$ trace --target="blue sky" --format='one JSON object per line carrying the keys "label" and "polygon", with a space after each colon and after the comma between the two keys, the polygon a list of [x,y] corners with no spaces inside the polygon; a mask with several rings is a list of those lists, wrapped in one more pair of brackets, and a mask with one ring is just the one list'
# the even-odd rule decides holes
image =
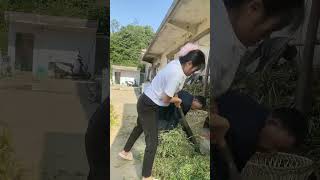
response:
{"label": "blue sky", "polygon": [[115,19],[119,21],[122,26],[128,25],[137,21],[139,25],[150,25],[156,32],[166,14],[172,4],[173,0],[111,0],[110,5],[111,13],[110,11],[111,19]]}

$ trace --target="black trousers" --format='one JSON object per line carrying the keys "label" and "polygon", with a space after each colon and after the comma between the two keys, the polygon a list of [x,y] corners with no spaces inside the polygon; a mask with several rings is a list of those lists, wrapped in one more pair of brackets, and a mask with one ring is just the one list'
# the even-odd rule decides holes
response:
{"label": "black trousers", "polygon": [[109,179],[108,166],[109,163],[108,158],[109,154],[108,153],[108,119],[110,112],[109,99],[107,98],[99,107],[96,111],[92,116],[89,121],[88,127],[85,136],[85,143],[87,159],[89,164],[90,171],[87,180],[105,180]]}
{"label": "black trousers", "polygon": [[126,152],[130,151],[136,141],[144,131],[145,137],[146,147],[144,155],[142,174],[143,177],[147,177],[151,176],[153,164],[158,144],[158,120],[159,106],[154,103],[151,99],[144,94],[142,94],[139,99],[137,105],[138,116],[137,121],[137,126],[133,130],[124,148]]}

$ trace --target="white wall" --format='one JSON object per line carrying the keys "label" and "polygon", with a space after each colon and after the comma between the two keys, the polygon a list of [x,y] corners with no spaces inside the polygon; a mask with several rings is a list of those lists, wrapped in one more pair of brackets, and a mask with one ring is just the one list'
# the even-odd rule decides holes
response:
{"label": "white wall", "polygon": [[139,86],[140,82],[140,71],[135,71],[119,70],[111,70],[113,71],[112,74],[112,80],[115,84],[115,72],[120,72],[120,84],[122,85],[126,85],[125,81],[134,81],[134,79]]}
{"label": "white wall", "polygon": [[43,68],[48,70],[48,63],[52,61],[74,62],[74,58],[76,58],[78,48],[80,50],[80,54],[83,58],[84,62],[89,66],[89,72],[94,72],[96,36],[95,32],[56,30],[50,30],[33,25],[25,24],[18,24],[10,24],[9,37],[9,42],[8,53],[11,59],[13,65],[14,65],[15,55],[15,40],[17,32],[28,33],[34,34],[33,66],[33,74],[36,75],[38,68]]}

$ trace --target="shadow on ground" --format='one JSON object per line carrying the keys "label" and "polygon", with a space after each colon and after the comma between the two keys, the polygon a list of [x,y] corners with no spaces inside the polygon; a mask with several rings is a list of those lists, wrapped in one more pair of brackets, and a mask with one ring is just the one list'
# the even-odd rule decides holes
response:
{"label": "shadow on ground", "polygon": [[88,170],[86,157],[84,149],[85,149],[84,140],[84,134],[60,133],[46,133],[45,138],[42,166],[41,179],[48,180],[82,180],[86,179]]}

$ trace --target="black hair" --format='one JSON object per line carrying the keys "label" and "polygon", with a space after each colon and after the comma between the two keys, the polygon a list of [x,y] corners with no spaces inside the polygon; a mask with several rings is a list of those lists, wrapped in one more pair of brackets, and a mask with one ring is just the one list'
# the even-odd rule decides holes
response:
{"label": "black hair", "polygon": [[[280,16],[281,18],[281,24],[279,24],[279,28],[281,29],[289,25],[289,30],[293,31],[297,30],[304,20],[305,8],[305,1],[303,0],[262,0],[265,10],[265,16],[268,17]],[[224,2],[227,8],[230,9],[239,7],[245,3],[252,1],[253,0],[224,0]]]}
{"label": "black hair", "polygon": [[184,56],[179,57],[179,60],[181,64],[184,64],[190,61],[191,61],[193,66],[195,67],[199,67],[199,70],[203,70],[205,67],[205,57],[204,53],[200,50],[193,50],[191,51],[187,54]]}
{"label": "black hair", "polygon": [[194,96],[194,100],[195,98],[198,102],[199,100],[199,102],[202,106],[202,109],[205,109],[206,105],[206,98],[203,96]]}
{"label": "black hair", "polygon": [[283,127],[287,129],[290,134],[291,135],[295,137],[296,143],[294,144],[298,145],[304,142],[305,139],[308,133],[308,124],[307,120],[302,113],[297,110],[298,109],[291,108],[281,107],[283,108],[278,108],[273,110],[271,114],[272,118],[278,119]]}

